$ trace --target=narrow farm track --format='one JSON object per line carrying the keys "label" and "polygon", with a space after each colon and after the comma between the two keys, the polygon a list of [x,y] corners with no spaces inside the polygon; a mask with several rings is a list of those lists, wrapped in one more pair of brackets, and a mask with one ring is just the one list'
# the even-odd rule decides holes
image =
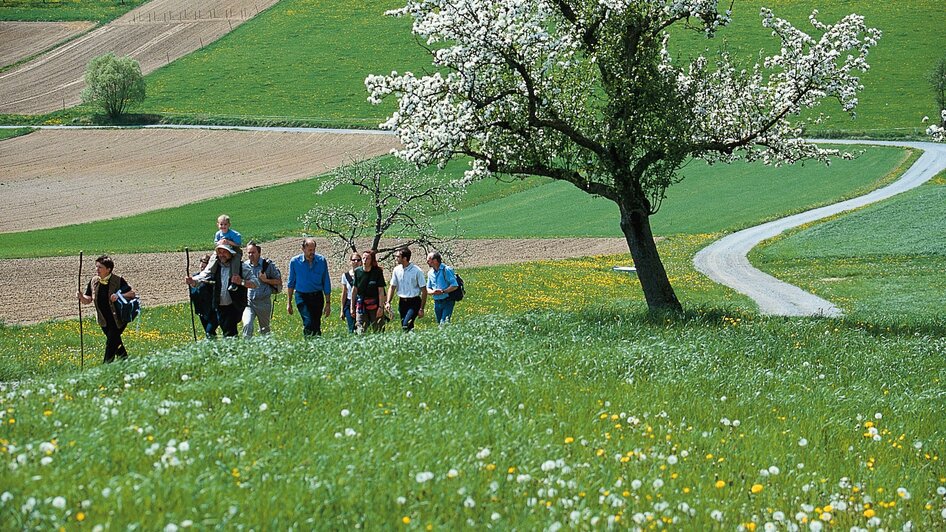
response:
{"label": "narrow farm track", "polygon": [[92,22],[30,22],[2,21],[0,25],[0,67],[7,66],[44,51],[64,40],[89,30],[96,25]]}
{"label": "narrow farm track", "polygon": [[278,0],[153,0],[119,18],[20,66],[0,74],[0,114],[41,114],[76,105],[80,102],[84,71],[89,59],[111,51],[119,56],[129,55],[139,61],[144,74],[215,41],[261,11],[273,5]]}
{"label": "narrow farm track", "polygon": [[[50,257],[37,259],[9,259],[4,261],[8,276],[18,281],[5,295],[6,304],[0,306],[0,322],[23,325],[54,319],[77,318],[77,311],[75,297],[78,257]],[[570,238],[565,239],[491,240],[472,240],[461,243],[471,257],[461,264],[465,267],[497,265],[540,260],[611,254],[627,253],[626,241],[621,238]],[[116,273],[125,277],[139,294],[145,307],[186,302],[187,292],[183,280],[186,268],[184,252],[115,255]],[[263,244],[263,255],[274,260],[286,275],[289,258],[299,253],[299,238],[286,238]],[[90,278],[95,256],[85,256],[83,274]],[[342,264],[333,264],[330,269],[334,283],[344,270]],[[330,249],[329,241],[321,239],[317,241],[319,251]],[[194,251],[191,255],[191,267],[195,269],[200,253]],[[279,300],[284,304],[284,295]],[[391,265],[385,265],[389,272]]]}
{"label": "narrow farm track", "polygon": [[818,316],[837,317],[842,315],[841,310],[832,303],[754,268],[748,261],[747,254],[753,247],[790,229],[885,199],[919,186],[946,169],[946,145],[924,142],[868,141],[834,141],[818,140],[819,143],[865,144],[909,147],[924,150],[924,154],[894,183],[863,196],[777,220],[728,235],[697,253],[693,261],[697,269],[715,281],[750,297],[758,304],[761,313],[782,316]]}
{"label": "narrow farm track", "polygon": [[0,142],[0,189],[4,202],[4,213],[0,220],[0,232],[25,231],[131,215],[192,202],[259,186],[284,183],[315,176],[352,160],[385,154],[400,144],[394,136],[352,132],[347,134],[318,132],[290,133],[271,131],[233,131],[202,129],[44,129],[24,136]]}

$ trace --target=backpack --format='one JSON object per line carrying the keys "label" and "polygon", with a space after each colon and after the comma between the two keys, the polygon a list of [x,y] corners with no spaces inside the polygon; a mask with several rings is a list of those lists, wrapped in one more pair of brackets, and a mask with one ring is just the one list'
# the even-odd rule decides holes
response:
{"label": "backpack", "polygon": [[460,301],[464,298],[465,294],[465,288],[463,280],[459,274],[455,274],[456,279],[458,287],[457,289],[451,292],[448,292],[448,300],[455,301]]}
{"label": "backpack", "polygon": [[[273,262],[268,259],[261,258],[261,264],[262,266],[260,270],[261,274],[265,274],[269,267]],[[274,294],[282,292],[283,286],[281,282],[279,285],[275,286],[269,285],[271,289]],[[277,276],[281,278],[281,273],[278,268],[274,266]]]}
{"label": "backpack", "polygon": [[121,293],[117,293],[118,298],[114,303],[116,312],[120,320],[125,323],[131,323],[141,312],[140,299],[137,297],[129,300],[124,297]]}

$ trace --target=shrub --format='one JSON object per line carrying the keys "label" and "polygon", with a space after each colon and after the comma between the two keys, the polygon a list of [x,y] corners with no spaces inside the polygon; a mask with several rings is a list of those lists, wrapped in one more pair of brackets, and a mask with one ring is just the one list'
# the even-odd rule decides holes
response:
{"label": "shrub", "polygon": [[84,103],[94,103],[100,105],[109,117],[115,118],[123,114],[129,105],[143,101],[145,97],[145,84],[138,61],[127,56],[123,57],[117,57],[111,52],[92,59],[88,64],[85,75],[86,88],[82,92],[82,99]]}

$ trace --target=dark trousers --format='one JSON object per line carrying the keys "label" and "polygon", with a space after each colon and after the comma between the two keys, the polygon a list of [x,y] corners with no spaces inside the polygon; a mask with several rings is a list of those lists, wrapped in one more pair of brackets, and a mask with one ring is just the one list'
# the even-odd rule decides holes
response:
{"label": "dark trousers", "polygon": [[198,315],[204,331],[207,338],[215,338],[218,325],[216,313],[212,311],[206,312],[199,312]]}
{"label": "dark trousers", "polygon": [[414,327],[414,322],[421,308],[422,299],[419,295],[418,297],[408,298],[399,298],[398,309],[401,322],[402,331],[411,331]]}
{"label": "dark trousers", "polygon": [[218,306],[216,314],[218,323],[224,337],[234,337],[238,335],[238,324],[241,324],[242,316],[242,310],[233,304]]}
{"label": "dark trousers", "polygon": [[127,359],[128,354],[121,338],[121,335],[125,327],[118,327],[111,319],[107,325],[101,328],[107,337],[104,358],[104,363],[112,363],[117,355],[120,359]]}
{"label": "dark trousers", "polygon": [[321,320],[325,302],[323,292],[318,292],[304,293],[296,291],[294,294],[294,300],[300,316],[303,322],[303,332],[304,336],[319,336],[322,334],[321,327]]}

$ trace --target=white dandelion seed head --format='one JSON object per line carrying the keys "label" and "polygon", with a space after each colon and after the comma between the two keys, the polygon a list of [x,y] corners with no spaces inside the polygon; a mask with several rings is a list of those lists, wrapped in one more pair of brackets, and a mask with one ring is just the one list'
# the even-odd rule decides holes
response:
{"label": "white dandelion seed head", "polygon": [[52,501],[52,506],[58,509],[64,509],[66,506],[66,500],[64,497],[60,496],[56,496]]}
{"label": "white dandelion seed head", "polygon": [[476,454],[476,458],[480,460],[482,460],[490,456],[491,452],[489,448],[483,448]]}
{"label": "white dandelion seed head", "polygon": [[804,447],[808,445],[808,440],[805,438],[803,437],[798,440],[798,445],[802,447]]}
{"label": "white dandelion seed head", "polygon": [[429,471],[425,471],[416,474],[415,479],[417,483],[424,483],[434,478],[434,474]]}
{"label": "white dandelion seed head", "polygon": [[351,414],[349,410],[347,409],[342,409],[340,413],[341,417],[347,417]]}
{"label": "white dandelion seed head", "polygon": [[268,409],[268,405],[265,403],[261,403],[259,406],[259,411],[262,412],[266,411]]}
{"label": "white dandelion seed head", "polygon": [[221,401],[222,403],[227,405],[231,404],[231,400],[230,398],[225,396],[226,397],[222,397]]}

